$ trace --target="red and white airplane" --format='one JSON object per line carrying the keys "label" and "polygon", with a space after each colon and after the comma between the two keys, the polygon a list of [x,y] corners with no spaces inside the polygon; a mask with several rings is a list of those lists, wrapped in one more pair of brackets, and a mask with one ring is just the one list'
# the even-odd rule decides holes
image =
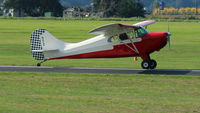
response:
{"label": "red and white airplane", "polygon": [[31,36],[31,49],[33,57],[37,60],[43,60],[39,63],[36,65],[39,66],[44,62],[48,60],[65,59],[72,59],[95,58],[107,58],[130,57],[140,57],[144,60],[141,64],[143,69],[155,69],[157,65],[156,61],[150,58],[150,54],[163,48],[167,43],[168,40],[170,46],[170,32],[156,32],[150,33],[144,28],[156,21],[152,20],[147,20],[149,21],[144,21],[133,25],[121,24],[111,24],[100,27],[93,30],[88,33],[99,35],[95,37],[81,42],[75,43],[70,43],[64,42],[56,38],[47,31],[43,29],[39,29],[34,31]]}

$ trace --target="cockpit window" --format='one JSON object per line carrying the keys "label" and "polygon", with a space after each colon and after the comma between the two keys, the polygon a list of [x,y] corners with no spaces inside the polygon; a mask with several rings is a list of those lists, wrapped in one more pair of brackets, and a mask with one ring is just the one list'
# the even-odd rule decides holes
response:
{"label": "cockpit window", "polygon": [[116,35],[117,36],[113,36],[109,38],[108,37],[108,42],[118,42],[119,40],[118,36]]}
{"label": "cockpit window", "polygon": [[141,37],[148,33],[146,29],[142,27],[141,27],[135,31],[136,37]]}
{"label": "cockpit window", "polygon": [[125,33],[122,34],[113,36],[108,39],[108,42],[115,42],[129,39],[127,34]]}
{"label": "cockpit window", "polygon": [[125,33],[121,34],[119,36],[120,41],[121,40],[127,40],[128,39],[128,35]]}
{"label": "cockpit window", "polygon": [[116,42],[130,39],[137,38],[141,37],[148,33],[148,32],[144,27],[140,26],[139,29],[135,30],[132,31],[127,33],[123,33],[119,35],[111,36],[113,37],[108,38],[108,42]]}

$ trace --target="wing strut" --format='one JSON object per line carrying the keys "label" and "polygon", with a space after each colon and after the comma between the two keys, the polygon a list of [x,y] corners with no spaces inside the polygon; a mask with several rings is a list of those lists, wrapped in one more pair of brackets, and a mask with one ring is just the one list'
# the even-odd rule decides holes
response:
{"label": "wing strut", "polygon": [[139,54],[139,52],[133,41],[130,37],[128,37],[131,42],[131,43],[134,48],[134,50],[137,51],[135,52]]}
{"label": "wing strut", "polygon": [[[120,41],[130,49],[135,52],[139,54],[139,52],[133,41],[130,37],[131,36],[128,36],[129,40],[130,40],[133,47],[133,48],[126,43],[122,42],[124,41],[119,38]],[[135,34],[134,33],[134,38],[136,38]],[[128,33],[126,32],[125,32],[126,34]]]}

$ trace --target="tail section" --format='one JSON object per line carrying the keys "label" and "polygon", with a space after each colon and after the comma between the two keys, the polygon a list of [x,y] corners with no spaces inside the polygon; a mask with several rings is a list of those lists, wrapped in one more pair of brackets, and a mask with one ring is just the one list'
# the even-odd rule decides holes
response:
{"label": "tail section", "polygon": [[44,60],[44,56],[43,52],[34,52],[34,50],[42,50],[41,40],[40,39],[40,35],[41,35],[46,31],[43,29],[39,29],[37,30],[36,30],[32,33],[31,38],[31,42],[30,40],[31,44],[32,56],[37,60]]}
{"label": "tail section", "polygon": [[48,59],[50,54],[52,53],[53,54],[56,52],[54,51],[58,51],[62,49],[63,49],[66,43],[57,39],[47,31],[43,29],[39,29],[37,30],[36,30],[32,33],[31,38],[31,46],[32,56],[37,60],[44,60]]}

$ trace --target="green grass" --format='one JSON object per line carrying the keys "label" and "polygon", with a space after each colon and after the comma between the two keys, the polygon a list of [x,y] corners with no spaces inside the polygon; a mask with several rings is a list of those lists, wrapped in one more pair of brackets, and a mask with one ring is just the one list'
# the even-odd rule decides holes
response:
{"label": "green grass", "polygon": [[[36,65],[38,61],[35,61],[32,57],[30,50],[30,36],[32,32],[36,29],[42,28],[46,29],[55,36],[60,39],[64,41],[71,42],[76,42],[88,39],[94,36],[87,32],[99,26],[111,23],[119,23],[119,21],[98,21],[64,20],[38,20],[4,19],[0,19],[0,65]],[[199,33],[200,26],[200,22],[171,22],[170,25],[172,34],[172,48],[170,51],[167,46],[159,52],[155,52],[150,56],[154,59],[158,61],[158,69],[200,69],[200,62],[199,58],[200,54],[200,31]],[[128,68],[140,68],[141,58],[138,62],[134,62],[132,58],[118,58],[116,59],[94,59],[68,60],[70,59],[63,60],[49,61],[43,64],[45,66],[59,66],[82,67],[105,67]],[[168,22],[159,22],[148,27],[148,30],[152,32],[162,32],[167,30]],[[132,24],[136,23],[136,21],[120,21],[120,23]]]}
{"label": "green grass", "polygon": [[[200,77],[196,76],[175,76],[153,75],[129,75],[95,74],[69,74],[47,73],[8,73],[0,72],[0,113],[67,113],[122,113],[133,112],[156,113],[154,112],[170,113],[174,112],[179,113],[185,113],[200,112]],[[119,21],[90,21],[70,20],[66,21],[60,20],[34,20],[0,19],[0,65],[34,65],[38,62],[33,59],[30,52],[30,35],[35,29],[42,28],[46,29],[58,38],[64,41],[71,42],[78,42],[95,36],[87,33],[87,32],[94,28],[105,24],[114,23],[119,23]],[[173,22],[171,23],[172,40],[172,48],[170,51],[167,46],[159,52],[155,52],[150,56],[158,61],[158,69],[200,69],[199,59],[200,53],[200,35],[199,31],[200,27],[200,22]],[[84,67],[108,67],[131,68],[140,68],[141,58],[138,62],[134,62],[132,58],[118,58],[116,59],[101,59],[63,60],[49,61],[43,64],[47,66],[61,66]],[[148,27],[148,30],[152,32],[158,32],[167,31],[167,22],[159,22]],[[121,21],[121,23],[132,24],[137,22],[129,21]]]}
{"label": "green grass", "polygon": [[200,77],[190,76],[173,76],[151,75],[122,75],[100,74],[77,74],[35,73],[0,73],[0,112],[3,113],[62,113],[66,112],[73,113],[129,113],[137,112],[152,113],[176,113],[185,113],[200,112]]}

